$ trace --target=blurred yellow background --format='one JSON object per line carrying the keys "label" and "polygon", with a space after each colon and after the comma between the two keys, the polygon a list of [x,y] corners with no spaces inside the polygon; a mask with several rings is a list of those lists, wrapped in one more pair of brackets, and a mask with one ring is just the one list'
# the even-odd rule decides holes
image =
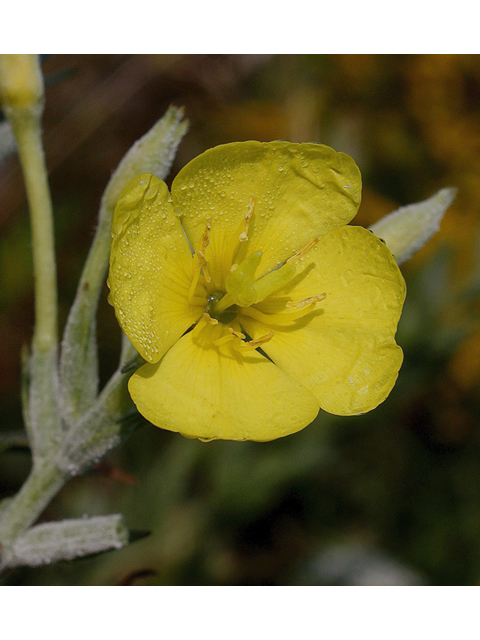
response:
{"label": "blurred yellow background", "polygon": [[[440,231],[403,269],[409,292],[397,339],[406,356],[397,384],[388,400],[372,413],[356,418],[338,418],[323,413],[303,432],[272,443],[196,442],[146,425],[88,474],[69,482],[43,515],[45,520],[122,511],[139,539],[122,551],[34,570],[18,569],[3,580],[13,584],[478,584],[480,573],[480,56],[470,55],[113,55],[43,56],[46,91],[44,138],[54,204],[58,266],[60,321],[63,327],[93,234],[100,198],[112,171],[135,140],[145,133],[171,104],[183,106],[191,127],[180,147],[169,179],[190,159],[216,144],[245,139],[321,142],[354,156],[364,180],[362,204],[355,223],[367,226],[399,206],[423,200],[444,186],[458,187],[458,197],[446,214]],[[3,432],[22,428],[20,401],[20,350],[31,338],[33,318],[32,275],[28,218],[22,176],[14,153],[0,165],[0,424]],[[106,297],[106,286],[99,312],[99,343],[103,381],[116,367],[121,335]],[[4,452],[0,460],[1,497],[17,491],[29,470],[28,450],[20,448]]]}

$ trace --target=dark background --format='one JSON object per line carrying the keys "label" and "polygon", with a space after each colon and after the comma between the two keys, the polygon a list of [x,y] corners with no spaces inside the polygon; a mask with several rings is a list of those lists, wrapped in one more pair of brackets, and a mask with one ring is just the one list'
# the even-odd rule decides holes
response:
{"label": "dark background", "polygon": [[[46,91],[44,137],[54,205],[58,267],[60,322],[63,327],[93,234],[100,197],[111,174],[126,151],[173,104],[184,107],[191,127],[180,147],[169,179],[192,157],[217,144],[248,139],[322,142],[353,156],[363,173],[364,193],[356,224],[368,225],[399,206],[425,199],[444,186],[458,186],[458,197],[444,219],[440,233],[403,267],[409,293],[397,338],[406,356],[395,390],[379,408],[363,417],[339,418],[323,413],[301,433],[270,443],[197,442],[145,425],[88,474],[70,481],[41,517],[46,520],[123,512],[131,529],[151,534],[120,551],[44,568],[15,570],[4,578],[4,584],[102,585],[133,584],[293,585],[298,584],[477,584],[480,577],[480,237],[480,56],[459,55],[308,55],[43,56]],[[0,430],[21,430],[20,385],[20,349],[32,339],[33,304],[29,225],[23,183],[15,155],[0,164]],[[103,382],[116,367],[121,336],[111,307],[106,303],[106,288],[100,307],[98,335]],[[0,459],[0,489],[2,498],[17,491],[30,469],[28,449],[4,451]]]}

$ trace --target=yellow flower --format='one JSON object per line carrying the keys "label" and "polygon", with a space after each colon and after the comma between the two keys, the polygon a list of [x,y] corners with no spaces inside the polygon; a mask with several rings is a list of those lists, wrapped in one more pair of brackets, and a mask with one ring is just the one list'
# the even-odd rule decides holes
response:
{"label": "yellow flower", "polygon": [[352,158],[319,144],[263,143],[251,141],[222,145],[207,151],[187,164],[173,181],[171,196],[165,183],[150,174],[142,174],[125,185],[112,222],[112,244],[109,279],[110,299],[122,329],[147,362],[129,380],[129,391],[141,414],[155,425],[193,438],[267,441],[299,431],[313,421],[320,409],[342,416],[368,412],[385,399],[395,383],[403,356],[394,338],[405,295],[405,282],[389,250],[372,233],[361,227],[344,226],[354,217],[360,201],[361,176]]}

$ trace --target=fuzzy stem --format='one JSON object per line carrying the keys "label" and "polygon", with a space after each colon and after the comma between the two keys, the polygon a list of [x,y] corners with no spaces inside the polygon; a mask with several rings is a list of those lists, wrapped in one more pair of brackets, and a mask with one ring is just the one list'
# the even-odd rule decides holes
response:
{"label": "fuzzy stem", "polygon": [[41,134],[39,110],[34,109],[27,111],[8,113],[17,141],[18,151],[23,172],[30,211],[35,291],[35,323],[33,345],[37,350],[44,352],[52,350],[57,345],[57,296],[53,220],[51,200]]}
{"label": "fuzzy stem", "polygon": [[2,511],[0,522],[0,540],[3,546],[8,546],[16,537],[30,526],[38,517],[50,501],[65,483],[69,476],[58,469],[57,465],[52,460],[46,460],[42,463],[34,466],[31,473],[18,493],[12,498]]}

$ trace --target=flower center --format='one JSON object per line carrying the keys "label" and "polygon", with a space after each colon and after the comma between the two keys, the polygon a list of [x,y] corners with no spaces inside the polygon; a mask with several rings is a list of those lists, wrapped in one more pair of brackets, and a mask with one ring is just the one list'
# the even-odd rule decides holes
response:
{"label": "flower center", "polygon": [[235,304],[222,311],[218,311],[217,306],[225,295],[225,293],[220,291],[215,291],[207,297],[207,303],[205,311],[213,318],[226,325],[231,324],[236,317],[238,308]]}
{"label": "flower center", "polygon": [[196,336],[208,327],[209,339],[216,347],[227,343],[238,350],[242,350],[246,347],[256,348],[273,337],[273,331],[255,341],[244,341],[246,337],[241,330],[241,320],[243,316],[255,319],[269,326],[287,326],[312,312],[317,304],[327,296],[323,293],[297,301],[287,301],[284,311],[274,314],[266,314],[255,307],[269,296],[289,283],[296,273],[296,264],[318,243],[318,238],[314,238],[304,247],[288,259],[283,265],[255,280],[255,275],[262,259],[262,251],[253,252],[241,261],[236,262],[240,247],[249,240],[248,233],[255,206],[255,199],[251,195],[245,213],[235,233],[225,246],[222,259],[223,275],[222,290],[214,289],[206,257],[206,251],[210,243],[211,221],[207,220],[205,230],[198,242],[192,257],[192,278],[188,293],[188,301],[193,305],[204,306],[205,312],[194,329]]}

